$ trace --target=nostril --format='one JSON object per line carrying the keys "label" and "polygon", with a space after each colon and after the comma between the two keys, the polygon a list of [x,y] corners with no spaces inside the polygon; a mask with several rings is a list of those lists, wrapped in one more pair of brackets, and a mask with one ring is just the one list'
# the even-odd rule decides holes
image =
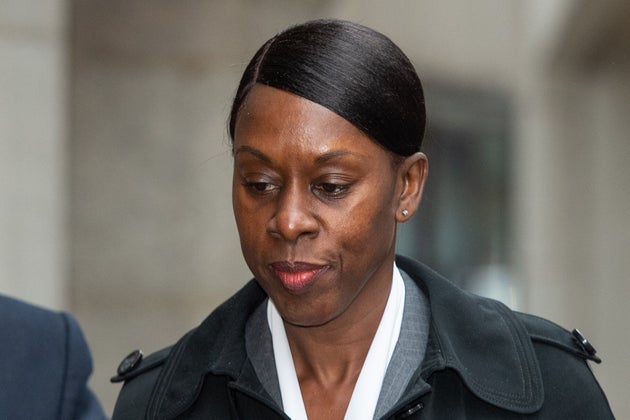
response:
{"label": "nostril", "polygon": [[319,224],[317,220],[310,211],[299,209],[292,209],[278,212],[270,222],[268,228],[268,232],[275,237],[281,237],[286,240],[290,241],[294,241],[303,236],[307,236],[315,234],[319,228]]}
{"label": "nostril", "polygon": [[275,213],[269,221],[267,229],[270,234],[274,237],[280,237],[288,241],[295,241],[302,236],[307,235],[311,235],[317,232],[319,228],[319,223],[315,214],[316,208],[312,206],[311,195],[308,185],[303,185],[298,182],[288,182],[277,197]]}

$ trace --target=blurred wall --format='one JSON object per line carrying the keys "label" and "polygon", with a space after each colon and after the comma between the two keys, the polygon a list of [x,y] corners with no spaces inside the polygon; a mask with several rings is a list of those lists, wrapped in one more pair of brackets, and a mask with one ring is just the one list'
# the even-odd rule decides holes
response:
{"label": "blurred wall", "polygon": [[627,325],[630,291],[628,250],[630,246],[630,167],[627,163],[630,158],[629,123],[630,104],[630,2],[615,0],[598,2],[580,1],[549,2],[542,0],[528,3],[525,17],[528,22],[520,58],[519,97],[520,104],[517,157],[517,198],[514,217],[518,232],[516,263],[525,286],[528,311],[547,317],[570,329],[577,327],[590,339],[604,361],[602,365],[593,366],[617,416],[622,419],[630,416],[629,392],[630,358],[627,347],[630,342],[630,329]]}
{"label": "blurred wall", "polygon": [[[568,328],[580,327],[592,341],[606,362],[595,370],[619,418],[630,416],[629,390],[630,362],[624,350],[630,343],[624,320],[628,312],[628,216],[630,208],[627,131],[630,89],[625,28],[630,21],[624,1],[539,0],[415,1],[338,0],[322,1],[259,0],[205,1],[92,0],[70,2],[67,12],[62,1],[42,14],[28,2],[11,1],[10,13],[0,18],[0,53],[11,54],[13,67],[2,66],[0,105],[0,195],[0,288],[74,312],[81,321],[93,351],[96,368],[92,383],[110,413],[119,387],[107,383],[122,356],[136,347],[149,352],[168,344],[201,321],[210,310],[245,283],[249,276],[241,256],[230,204],[231,159],[225,128],[230,102],[243,67],[262,42],[290,24],[317,17],[331,16],[351,19],[385,32],[408,53],[426,84],[435,82],[501,90],[515,101],[515,139],[512,216],[516,234],[512,247],[513,263],[524,291],[525,309],[551,318]],[[70,54],[70,86],[65,85],[65,59]],[[33,45],[39,46],[33,56],[20,53]],[[8,172],[21,174],[17,181],[6,181]],[[37,124],[27,124],[38,114]]]}
{"label": "blurred wall", "polygon": [[18,296],[31,302],[62,309],[68,302],[67,285],[67,242],[66,229],[68,204],[67,171],[67,118],[68,114],[67,59],[69,46],[67,42],[67,9],[65,1],[0,0],[0,293]]}

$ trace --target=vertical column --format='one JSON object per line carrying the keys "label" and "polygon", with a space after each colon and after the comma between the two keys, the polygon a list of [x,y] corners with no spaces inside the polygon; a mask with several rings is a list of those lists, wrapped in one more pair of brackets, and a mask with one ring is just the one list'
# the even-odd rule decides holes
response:
{"label": "vertical column", "polygon": [[41,2],[37,1],[5,0],[0,7],[0,147],[0,292],[53,308],[66,307],[66,224],[65,213],[67,197],[66,184],[66,55],[66,2],[62,0]]}
{"label": "vertical column", "polygon": [[630,144],[628,137],[630,122],[628,115],[630,104],[630,62],[624,62],[621,58],[599,75],[591,106],[594,122],[594,135],[589,140],[593,143],[594,152],[591,158],[597,187],[591,197],[596,211],[595,216],[596,235],[590,239],[590,246],[597,262],[593,276],[589,279],[590,303],[597,308],[594,317],[598,327],[590,335],[604,362],[595,371],[611,403],[615,415],[619,418],[627,418],[630,414],[630,402],[627,397],[630,390],[630,385],[627,380],[630,375],[630,355],[627,350],[630,339],[630,329],[628,325],[628,305],[630,293],[630,282],[627,277],[630,272],[630,260],[628,256],[630,248],[630,226],[628,217],[630,213]]}

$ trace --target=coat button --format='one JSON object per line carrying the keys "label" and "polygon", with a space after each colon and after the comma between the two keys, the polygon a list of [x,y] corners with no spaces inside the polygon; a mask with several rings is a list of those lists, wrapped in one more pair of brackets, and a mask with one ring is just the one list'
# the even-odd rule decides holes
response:
{"label": "coat button", "polygon": [[143,352],[139,349],[132,352],[122,360],[120,364],[117,369],[117,375],[121,376],[133,370],[138,366],[141,361],[143,357]]}
{"label": "coat button", "polygon": [[595,355],[596,351],[594,347],[592,345],[583,335],[578,329],[573,329],[572,333],[574,337],[578,342],[579,344],[583,349],[585,351],[591,356]]}

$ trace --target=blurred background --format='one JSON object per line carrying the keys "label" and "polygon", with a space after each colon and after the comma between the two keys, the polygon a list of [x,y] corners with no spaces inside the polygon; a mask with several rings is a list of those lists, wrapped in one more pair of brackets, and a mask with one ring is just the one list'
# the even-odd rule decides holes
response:
{"label": "blurred background", "polygon": [[502,300],[513,308],[551,318],[568,329],[580,328],[598,350],[605,363],[592,366],[618,418],[630,418],[630,329],[628,325],[630,289],[630,2],[623,0],[446,0],[438,1],[314,0],[159,0],[0,0],[0,292],[48,307],[70,311],[79,319],[93,352],[95,371],[91,384],[110,415],[120,386],[108,383],[122,357],[137,347],[148,353],[169,344],[199,323],[210,311],[251,277],[242,259],[231,208],[231,159],[225,126],[231,101],[244,66],[262,42],[287,26],[317,17],[343,17],[372,27],[391,37],[413,60],[426,89],[429,124],[425,150],[430,160],[430,175],[423,206],[412,222],[400,227],[399,252],[424,260],[464,287]]}

